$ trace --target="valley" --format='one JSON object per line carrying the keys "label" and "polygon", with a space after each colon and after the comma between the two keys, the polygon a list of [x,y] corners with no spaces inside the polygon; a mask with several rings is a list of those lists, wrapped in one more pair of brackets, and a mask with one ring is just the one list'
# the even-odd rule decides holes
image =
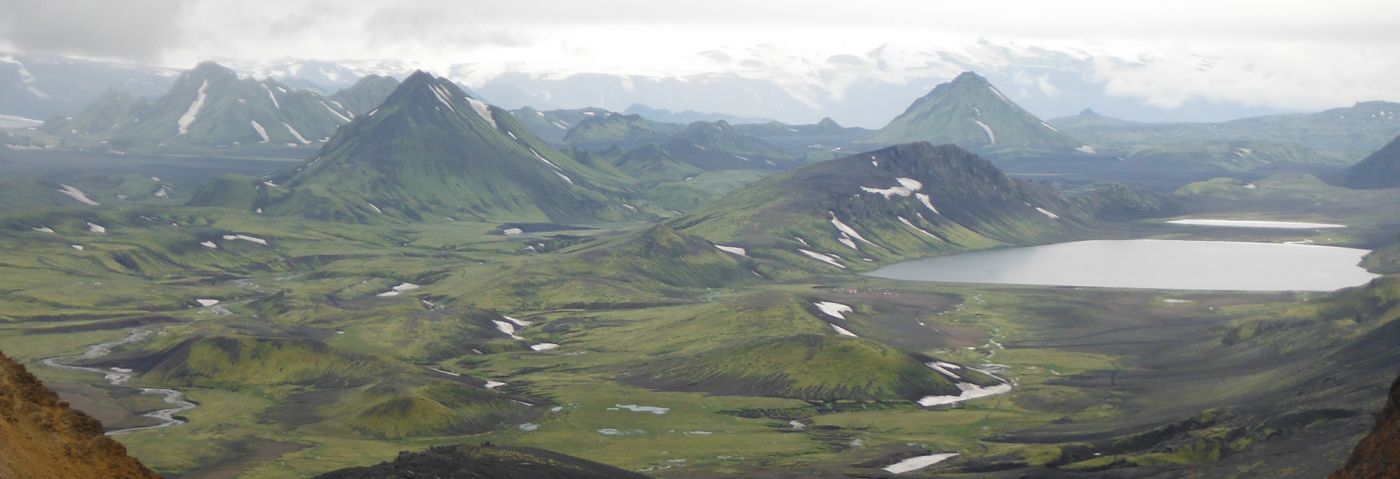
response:
{"label": "valley", "polygon": [[[302,477],[438,444],[489,442],[548,449],[665,478],[776,474],[818,477],[874,474],[908,457],[958,453],[921,470],[945,473],[1105,468],[1146,474],[1182,466],[1240,469],[1279,467],[1278,451],[1306,451],[1335,464],[1367,426],[1363,412],[1376,405],[1390,372],[1383,367],[1345,369],[1346,384],[1363,384],[1320,408],[1294,394],[1323,395],[1342,384],[1324,365],[1314,366],[1322,387],[1309,375],[1277,380],[1303,353],[1267,325],[1275,315],[1318,318],[1295,327],[1320,328],[1333,342],[1303,346],[1320,354],[1374,336],[1386,322],[1326,326],[1339,300],[1318,293],[1173,291],[898,282],[852,274],[890,261],[834,269],[810,258],[762,253],[765,244],[748,236],[724,237],[737,251],[721,250],[681,229],[658,231],[646,221],[529,229],[505,236],[506,224],[456,221],[332,223],[232,209],[151,203],[98,207],[66,206],[6,213],[4,242],[33,255],[5,257],[6,312],[0,351],[29,364],[71,402],[118,429],[153,425],[140,416],[169,406],[132,388],[178,389],[197,407],[176,413],[181,425],[115,435],[142,461],[165,475],[199,477],[213,465],[251,477]],[[1365,206],[1397,200],[1393,191],[1329,191],[1336,199],[1303,216],[1265,206],[1327,188],[1280,177],[1239,193],[1194,185],[1174,196],[1193,216],[1273,218],[1346,223],[1345,229],[1277,230],[1169,226],[1160,219],[1086,223],[1070,238],[1141,238],[1299,242],[1371,248],[1400,226]],[[1012,384],[1009,392],[925,409],[915,399],[958,393],[946,377],[912,360],[926,386],[867,355],[907,354],[985,371]],[[92,344],[123,339],[137,330],[155,335],[82,365],[133,370],[127,384],[116,386],[89,372],[39,366],[44,358],[81,354]],[[1255,417],[1321,417],[1254,431]],[[886,249],[889,235],[856,218],[859,234]],[[1384,294],[1394,286],[1384,280],[1350,294]],[[1329,468],[1299,458],[1299,476]],[[1289,439],[1303,432],[1335,439],[1303,443]],[[844,314],[830,315],[813,303],[850,306]],[[1266,411],[1244,405],[1268,398],[1280,398]],[[875,348],[868,352],[841,347],[842,341]],[[850,249],[833,241],[816,251]],[[767,371],[777,375],[745,377],[743,371]]]}
{"label": "valley", "polygon": [[1339,467],[1370,427],[1400,364],[1400,189],[1390,188],[1399,129],[1382,101],[1325,111],[1208,123],[1138,123],[1086,113],[1042,121],[977,72],[958,72],[880,129],[843,126],[830,118],[808,125],[650,108],[506,109],[445,75],[335,77],[343,88],[333,93],[202,62],[189,71],[169,71],[141,96],[111,90],[75,113],[0,133],[0,351],[32,372],[68,406],[87,413],[141,463],[165,477],[350,477],[403,467],[512,476],[559,467],[581,477],[1063,477],[1320,477]]}

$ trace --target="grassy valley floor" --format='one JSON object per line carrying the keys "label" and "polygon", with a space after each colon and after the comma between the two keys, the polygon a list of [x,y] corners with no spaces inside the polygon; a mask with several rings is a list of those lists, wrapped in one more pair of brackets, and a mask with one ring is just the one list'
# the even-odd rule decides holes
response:
{"label": "grassy valley floor", "polygon": [[[836,273],[779,281],[754,277],[710,284],[738,263],[708,257],[686,264],[703,269],[703,286],[684,275],[648,278],[649,264],[591,257],[584,250],[646,230],[642,222],[529,228],[508,236],[503,225],[456,221],[366,224],[326,223],[223,209],[142,204],[92,208],[39,208],[0,214],[0,246],[17,253],[0,259],[0,351],[23,363],[71,403],[114,429],[157,424],[142,414],[169,406],[139,387],[175,388],[198,406],[177,416],[187,423],[114,436],[154,471],[173,477],[304,477],[340,468],[367,465],[434,445],[491,443],[547,449],[659,477],[872,477],[901,459],[935,453],[960,455],[916,473],[998,477],[1072,470],[1112,470],[1125,477],[1172,473],[1186,466],[1223,475],[1314,477],[1338,465],[1369,426],[1393,375],[1393,284],[1386,281],[1344,295],[1167,291],[904,283]],[[1392,238],[1400,224],[1377,213],[1395,192],[1340,192],[1303,180],[1279,178],[1237,192],[1220,180],[1181,192],[1190,215],[1333,221],[1350,225],[1342,231],[1270,232],[1165,226],[1158,220],[1108,225],[1102,233],[1114,237],[1296,241],[1372,247]],[[879,365],[940,361],[982,370],[1015,384],[1011,392],[946,406],[920,407],[895,383],[940,388],[929,370],[903,376],[850,358],[880,357]],[[83,364],[91,367],[132,369],[130,381],[116,386],[95,373],[43,366],[42,359],[83,354],[89,345],[125,338],[133,328],[153,331],[150,337]],[[781,374],[751,379],[710,358],[747,348],[822,361],[823,368],[783,367]],[[822,301],[851,307],[840,319],[820,310]],[[1295,214],[1312,194],[1334,198]]]}

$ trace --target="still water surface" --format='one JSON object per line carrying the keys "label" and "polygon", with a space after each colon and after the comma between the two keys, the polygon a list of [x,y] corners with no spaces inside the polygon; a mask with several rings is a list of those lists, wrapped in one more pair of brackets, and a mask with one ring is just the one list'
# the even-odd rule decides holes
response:
{"label": "still water surface", "polygon": [[1279,291],[1328,291],[1363,284],[1376,276],[1357,265],[1368,250],[1325,246],[1245,242],[1165,240],[1094,240],[970,253],[916,260],[889,265],[868,274],[872,276],[894,279],[942,282],[1201,290]]}

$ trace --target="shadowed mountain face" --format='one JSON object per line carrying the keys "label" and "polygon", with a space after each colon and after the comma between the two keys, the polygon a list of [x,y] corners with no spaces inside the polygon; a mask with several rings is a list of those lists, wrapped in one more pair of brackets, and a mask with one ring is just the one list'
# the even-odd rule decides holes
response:
{"label": "shadowed mountain face", "polygon": [[866,140],[870,143],[887,144],[926,141],[937,144],[952,143],[964,148],[1010,153],[1025,152],[1059,152],[1068,151],[1080,146],[1079,142],[1062,133],[1017,105],[982,77],[972,72],[964,72],[950,82],[938,86],[925,96],[914,102],[907,110]]}
{"label": "shadowed mountain face", "polygon": [[16,479],[73,478],[158,478],[136,459],[129,456],[122,445],[104,435],[102,424],[84,413],[70,407],[21,365],[0,353],[0,477]]}
{"label": "shadowed mountain face", "polygon": [[383,104],[358,118],[327,143],[317,157],[265,187],[269,197],[264,207],[269,214],[293,214],[342,221],[366,221],[385,216],[415,220],[429,214],[455,218],[526,221],[584,221],[594,219],[618,219],[630,213],[621,207],[620,176],[594,169],[558,152],[530,133],[512,114],[471,97],[449,81],[419,71],[405,80]]}
{"label": "shadowed mountain face", "polygon": [[646,479],[644,475],[606,465],[540,449],[484,445],[478,446],[447,446],[435,447],[423,452],[401,452],[394,461],[371,466],[342,469],[317,476],[316,479],[412,479],[421,478],[464,479]]}
{"label": "shadowed mountain face", "polygon": [[1372,432],[1357,445],[1344,467],[1330,476],[1333,479],[1359,479],[1400,477],[1400,376],[1391,387],[1387,403]]}
{"label": "shadowed mountain face", "polygon": [[1382,148],[1347,170],[1345,181],[1347,186],[1366,189],[1400,187],[1400,136]]}

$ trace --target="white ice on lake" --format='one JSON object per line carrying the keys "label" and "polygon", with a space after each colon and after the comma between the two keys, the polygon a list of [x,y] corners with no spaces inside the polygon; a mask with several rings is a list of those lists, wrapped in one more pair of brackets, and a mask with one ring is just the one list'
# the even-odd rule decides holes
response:
{"label": "white ice on lake", "polygon": [[554,343],[539,343],[529,346],[534,351],[543,351],[555,349],[559,347],[559,345]]}
{"label": "white ice on lake", "polygon": [[1055,219],[1061,219],[1058,215],[1050,211],[1040,207],[1036,207],[1035,209],[1042,214],[1050,218]]}
{"label": "white ice on lake", "polygon": [[487,389],[495,389],[506,385],[506,383],[497,381],[490,380],[486,380],[484,386]]}
{"label": "white ice on lake", "polygon": [[834,324],[828,323],[838,334],[845,336],[854,337],[859,337],[859,336],[846,329]]}
{"label": "white ice on lake", "polygon": [[216,249],[218,248],[217,244],[212,241],[209,241],[205,240],[207,241],[202,241],[200,244],[205,247],[211,249]]}
{"label": "white ice on lake", "polygon": [[41,226],[39,227],[35,227],[31,228],[33,231],[51,234],[55,234],[55,231],[49,227],[45,226]]}
{"label": "white ice on lake", "polygon": [[88,222],[87,224],[89,231],[101,234],[105,234],[106,230],[105,227],[94,223]]}
{"label": "white ice on lake", "polygon": [[213,299],[197,299],[195,300],[200,306],[207,307],[212,306],[217,304],[221,301]]}

